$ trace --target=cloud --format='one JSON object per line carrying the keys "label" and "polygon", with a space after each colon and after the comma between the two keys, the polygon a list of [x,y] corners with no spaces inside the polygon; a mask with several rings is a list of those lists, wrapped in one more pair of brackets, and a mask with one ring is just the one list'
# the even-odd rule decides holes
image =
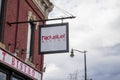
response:
{"label": "cloud", "polygon": [[120,56],[119,49],[120,51],[120,43],[113,46],[107,47],[97,48],[100,50],[105,53],[104,54],[104,55],[109,56]]}
{"label": "cloud", "polygon": [[[49,64],[49,65],[47,65],[46,72],[44,74],[49,74],[49,76],[46,75],[44,76],[45,77],[44,79],[46,79],[47,80],[49,78],[49,80],[50,80],[51,77],[54,80],[54,78],[57,78],[57,76],[59,76],[59,73],[61,73],[61,69],[57,66],[55,64]],[[55,77],[56,76],[56,77]]]}
{"label": "cloud", "polygon": [[120,59],[119,60],[120,55],[119,52],[120,48],[120,44],[115,45],[110,47],[106,47],[98,48],[99,51],[101,55],[94,55],[94,59],[93,60],[89,59],[90,60],[91,60],[89,64],[88,65],[89,71],[88,69],[89,77],[90,75],[93,79],[97,80],[95,79],[99,80],[103,79],[102,80],[110,79],[108,80],[118,80],[120,78],[120,74],[119,67],[120,67],[119,63]]}
{"label": "cloud", "polygon": [[[64,22],[69,22],[69,24],[70,48],[74,48],[80,50],[87,50],[87,67],[88,79],[93,78],[93,80],[119,80],[120,78],[120,69],[119,71],[120,63],[119,65],[120,58],[119,60],[120,54],[119,52],[120,48],[120,35],[119,37],[120,31],[120,5],[120,0],[71,0],[73,1],[67,0],[62,0],[64,1],[58,0],[51,0],[54,4],[65,10],[71,14],[72,14],[77,17],[76,18],[72,20],[64,20]],[[48,80],[46,79],[53,80],[68,80],[70,79],[70,75],[68,74],[74,73],[74,75],[77,71],[78,76],[77,80],[81,80],[84,79],[84,59],[83,54],[79,54],[78,52],[75,52],[75,57],[71,59],[67,53],[65,54],[59,54],[45,55],[45,63],[48,64],[48,69],[47,69],[45,74],[44,75],[44,80]],[[59,17],[64,16],[69,16],[61,12],[62,11],[57,8],[53,8],[55,9],[50,13],[49,18]],[[62,21],[53,21],[53,23],[60,22]]]}
{"label": "cloud", "polygon": [[101,60],[97,59],[97,63],[93,66],[92,67],[89,72],[91,72],[89,74],[92,78],[96,80],[97,79],[98,80],[102,80],[100,79],[105,80],[107,79],[112,80],[118,80],[120,76],[120,72],[119,69],[120,65],[118,64],[120,60],[118,56],[110,56],[108,57],[104,56],[100,58],[103,60]]}

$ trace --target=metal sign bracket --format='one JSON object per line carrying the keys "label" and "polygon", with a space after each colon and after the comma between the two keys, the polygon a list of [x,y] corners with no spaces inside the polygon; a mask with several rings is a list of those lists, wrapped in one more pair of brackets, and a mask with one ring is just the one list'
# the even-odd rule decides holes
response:
{"label": "metal sign bracket", "polygon": [[8,20],[7,24],[10,26],[12,26],[12,24],[21,24],[25,23],[38,22],[42,22],[49,21],[58,20],[62,20],[63,21],[65,19],[72,19],[77,17],[74,16],[69,16],[71,17],[66,17],[58,18],[48,19],[40,20],[36,20],[26,21],[14,22],[9,22]]}

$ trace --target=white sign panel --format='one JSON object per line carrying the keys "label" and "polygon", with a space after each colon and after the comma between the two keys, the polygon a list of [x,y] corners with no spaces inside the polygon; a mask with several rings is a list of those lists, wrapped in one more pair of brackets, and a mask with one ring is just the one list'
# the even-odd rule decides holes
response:
{"label": "white sign panel", "polygon": [[16,70],[17,70],[22,73],[33,78],[35,79],[33,80],[41,80],[41,73],[34,69],[30,66],[21,61],[17,58],[0,49],[0,62],[1,62],[6,65],[10,66],[10,67],[15,69]]}
{"label": "white sign panel", "polygon": [[68,42],[69,44],[68,40],[69,36],[68,38],[68,23],[64,23],[62,24],[58,24],[46,25],[42,27],[40,27],[40,52],[41,54],[44,53],[42,54],[53,53],[68,52],[69,50],[68,46],[69,48]]}

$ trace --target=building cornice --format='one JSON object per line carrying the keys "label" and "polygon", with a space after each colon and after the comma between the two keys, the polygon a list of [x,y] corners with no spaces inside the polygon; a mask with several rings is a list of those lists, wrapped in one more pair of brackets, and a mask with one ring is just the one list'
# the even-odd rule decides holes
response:
{"label": "building cornice", "polygon": [[52,10],[54,6],[49,0],[32,0],[35,4],[45,17],[46,19],[48,16],[48,15]]}

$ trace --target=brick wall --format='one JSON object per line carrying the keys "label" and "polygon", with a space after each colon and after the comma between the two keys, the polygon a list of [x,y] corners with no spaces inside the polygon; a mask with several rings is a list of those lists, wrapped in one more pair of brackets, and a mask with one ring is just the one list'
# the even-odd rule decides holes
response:
{"label": "brick wall", "polygon": [[[28,12],[31,11],[33,15],[35,15],[37,19],[44,19],[44,17],[40,11],[35,5],[32,1],[33,0],[7,0],[7,4],[6,17],[5,21],[4,33],[4,37],[3,41],[5,45],[7,50],[10,50],[10,52],[14,53],[16,48],[18,48],[19,52],[17,55],[19,58],[22,58],[22,52],[21,54],[22,49],[26,49],[27,47],[27,39],[28,25],[27,23],[21,24],[14,24],[10,26],[5,22],[8,22],[24,21],[27,21],[28,19]],[[34,46],[34,54],[33,59],[34,57],[33,64],[35,65],[37,64],[38,66],[36,67],[40,70],[42,70],[43,64],[44,56],[39,55],[38,50],[38,30],[39,29],[35,30],[35,42],[33,43],[36,43],[32,46]],[[23,60],[25,60],[26,54],[23,54],[24,58]],[[41,21],[39,24],[43,24]]]}

